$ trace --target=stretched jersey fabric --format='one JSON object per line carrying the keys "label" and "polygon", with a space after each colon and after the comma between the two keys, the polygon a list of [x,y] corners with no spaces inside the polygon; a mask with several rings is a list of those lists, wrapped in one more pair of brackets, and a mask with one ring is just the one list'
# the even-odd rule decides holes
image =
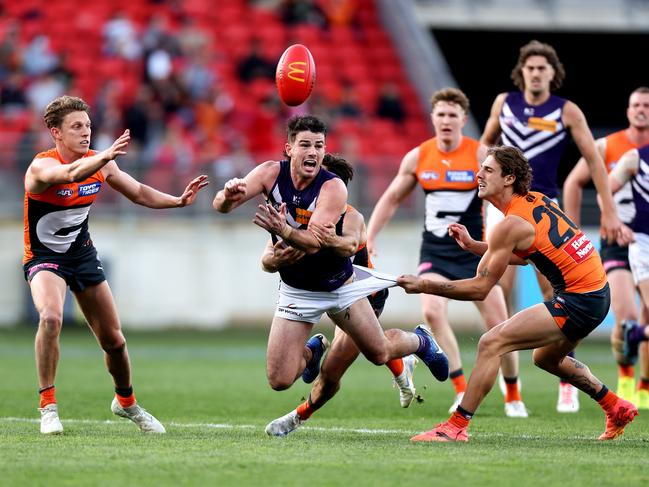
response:
{"label": "stretched jersey fabric", "polygon": [[638,149],[639,157],[639,165],[637,174],[631,181],[633,196],[636,212],[635,218],[632,225],[633,232],[643,233],[649,235],[649,144]]}
{"label": "stretched jersey fabric", "polygon": [[[24,192],[24,247],[23,264],[37,257],[63,256],[73,258],[83,254],[92,248],[88,227],[88,217],[90,209],[105,180],[103,173],[99,171],[80,182],[51,185],[41,193]],[[55,148],[38,154],[35,158],[53,158],[65,164]],[[95,151],[89,150],[84,157],[93,156]]]}
{"label": "stretched jersey fabric", "polygon": [[[610,173],[617,163],[620,158],[625,152],[638,147],[637,145],[628,140],[625,129],[609,135],[605,138],[606,142],[606,148],[604,161],[608,172]],[[622,222],[628,225],[632,223],[635,216],[635,209],[631,187],[631,185],[628,181],[613,197],[616,204],[618,216]]]}
{"label": "stretched jersey fabric", "polygon": [[457,149],[445,153],[438,148],[436,138],[432,138],[419,145],[419,157],[416,169],[416,177],[426,195],[425,202],[425,219],[423,237],[425,241],[444,246],[459,247],[456,241],[448,235],[448,226],[451,222],[464,224],[474,239],[483,240],[482,202],[477,195],[477,173],[481,167],[477,157],[479,142],[469,137],[463,137]]}
{"label": "stretched jersey fabric", "polygon": [[525,100],[523,92],[518,91],[508,93],[503,104],[499,118],[502,141],[504,145],[517,147],[523,152],[533,170],[531,189],[545,194],[551,198],[556,198],[559,192],[557,181],[558,166],[566,145],[566,130],[562,122],[563,109],[567,100],[553,95],[544,103],[540,105],[530,105]]}
{"label": "stretched jersey fabric", "polygon": [[592,243],[586,236],[561,210],[556,203],[542,193],[530,192],[524,196],[515,195],[505,212],[505,216],[516,215],[529,222],[535,229],[535,238],[530,248],[523,251],[515,251],[515,255],[532,262],[535,266],[550,282],[555,292],[585,293],[600,290],[607,284],[606,276],[600,257]]}
{"label": "stretched jersey fabric", "polygon": [[[349,279],[353,272],[351,258],[338,256],[331,249],[325,248],[313,254],[308,254],[294,264],[280,268],[279,272],[282,280],[291,287],[312,291],[331,291],[338,288]],[[295,229],[306,229],[311,216],[315,209],[320,190],[323,184],[337,176],[321,168],[312,182],[304,190],[298,190],[294,187],[290,173],[290,162],[284,159],[280,164],[280,171],[267,200],[277,208],[285,202],[287,212],[286,219],[288,224]],[[342,235],[344,213],[336,224],[336,235]],[[275,243],[276,237],[272,236]]]}

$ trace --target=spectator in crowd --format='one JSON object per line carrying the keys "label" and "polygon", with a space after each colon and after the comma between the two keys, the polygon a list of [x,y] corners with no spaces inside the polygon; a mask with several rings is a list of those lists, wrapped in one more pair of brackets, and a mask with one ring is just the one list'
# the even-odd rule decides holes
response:
{"label": "spectator in crowd", "polygon": [[382,86],[378,97],[376,113],[378,117],[392,120],[400,124],[405,119],[406,115],[402,100],[397,85],[389,82]]}
{"label": "spectator in crowd", "polygon": [[275,63],[267,58],[262,54],[261,43],[260,39],[254,39],[251,44],[250,51],[242,58],[238,64],[237,71],[239,79],[244,82],[248,82],[258,78],[264,78],[273,80],[275,75]]}

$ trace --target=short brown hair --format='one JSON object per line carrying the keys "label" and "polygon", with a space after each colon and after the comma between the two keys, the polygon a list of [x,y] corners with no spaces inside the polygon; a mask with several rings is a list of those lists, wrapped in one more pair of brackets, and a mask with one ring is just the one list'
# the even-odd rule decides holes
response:
{"label": "short brown hair", "polygon": [[78,111],[89,112],[89,106],[85,101],[80,98],[66,95],[57,98],[48,104],[45,110],[43,118],[48,129],[51,128],[56,127],[60,128],[64,118],[67,114]]}
{"label": "short brown hair", "polygon": [[431,97],[430,103],[433,110],[438,102],[445,102],[459,105],[464,111],[466,113],[468,113],[469,107],[469,99],[462,91],[456,88],[452,88],[444,88],[435,92]]}
{"label": "short brown hair", "polygon": [[550,45],[536,40],[533,40],[520,48],[518,61],[511,74],[511,78],[516,86],[521,90],[525,90],[524,79],[522,73],[523,66],[528,58],[532,56],[543,56],[553,68],[555,72],[553,80],[551,82],[550,89],[555,90],[561,87],[565,78],[565,70],[554,48]]}
{"label": "short brown hair", "polygon": [[353,165],[344,158],[328,153],[324,156],[322,164],[326,170],[338,176],[348,186],[349,181],[353,179],[354,171]]}
{"label": "short brown hair", "polygon": [[532,178],[532,169],[528,161],[521,150],[515,147],[507,146],[494,146],[487,150],[487,156],[491,155],[497,161],[501,168],[501,172],[502,176],[515,175],[515,181],[513,185],[513,190],[515,194],[522,195],[526,195],[529,191]]}
{"label": "short brown hair", "polygon": [[649,94],[649,87],[643,86],[637,88],[630,94],[632,95],[637,93],[640,94]]}

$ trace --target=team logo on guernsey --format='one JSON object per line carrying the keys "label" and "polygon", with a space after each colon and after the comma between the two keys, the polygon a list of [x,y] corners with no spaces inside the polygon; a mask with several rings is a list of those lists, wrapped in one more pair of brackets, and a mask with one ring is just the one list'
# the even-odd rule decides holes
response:
{"label": "team logo on guernsey", "polygon": [[56,191],[56,195],[63,198],[72,197],[74,194],[74,189],[72,188],[61,188]]}
{"label": "team logo on guernsey", "polygon": [[438,180],[440,176],[437,172],[433,171],[423,171],[420,175],[420,179],[425,181],[432,180]]}
{"label": "team logo on guernsey", "polygon": [[572,238],[562,249],[577,263],[580,263],[591,255],[594,251],[594,247],[592,243],[583,232],[580,232]]}
{"label": "team logo on guernsey", "polygon": [[474,171],[466,170],[468,171],[459,171],[446,171],[446,182],[456,182],[461,183],[474,182],[475,178],[475,174]]}
{"label": "team logo on guernsey", "polygon": [[79,197],[84,196],[89,196],[95,194],[99,192],[101,187],[101,182],[94,182],[89,184],[79,185],[78,190]]}
{"label": "team logo on guernsey", "polygon": [[296,221],[301,225],[310,223],[309,222],[310,218],[312,214],[312,212],[308,210],[299,208],[296,208]]}

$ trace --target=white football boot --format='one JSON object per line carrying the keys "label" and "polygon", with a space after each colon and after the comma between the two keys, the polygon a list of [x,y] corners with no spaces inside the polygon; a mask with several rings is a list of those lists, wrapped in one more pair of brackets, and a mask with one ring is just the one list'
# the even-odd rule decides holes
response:
{"label": "white football boot", "polygon": [[40,433],[45,434],[61,434],[63,431],[63,427],[58,415],[58,408],[56,403],[51,403],[42,408],[39,408],[41,415]]}
{"label": "white football boot", "polygon": [[296,410],[293,410],[285,415],[272,421],[266,426],[265,431],[269,436],[273,436],[282,437],[287,435],[298,428],[298,427],[307,420],[301,420],[298,415]]}
{"label": "white football boot", "polygon": [[413,380],[413,371],[418,362],[418,360],[413,354],[403,357],[403,370],[401,374],[393,379],[394,386],[399,388],[399,392],[400,404],[402,408],[408,408],[414,399],[415,397],[416,391]]}
{"label": "white football boot", "polygon": [[121,406],[116,398],[114,398],[111,405],[111,411],[116,415],[128,419],[137,424],[140,429],[143,433],[166,433],[164,426],[152,415],[136,403],[135,405],[125,408]]}

